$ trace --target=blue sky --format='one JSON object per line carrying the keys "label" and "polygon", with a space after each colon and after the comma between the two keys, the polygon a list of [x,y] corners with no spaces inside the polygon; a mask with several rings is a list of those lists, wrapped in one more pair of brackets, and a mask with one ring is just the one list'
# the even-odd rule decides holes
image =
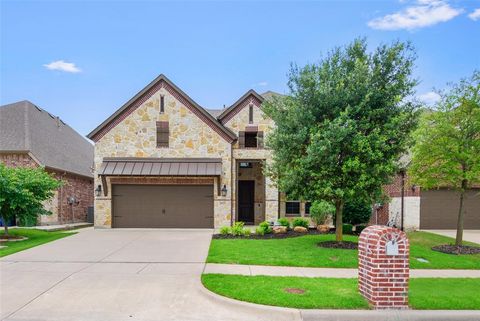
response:
{"label": "blue sky", "polygon": [[334,47],[348,43],[356,37],[367,37],[371,47],[398,39],[412,41],[418,52],[416,75],[421,82],[417,89],[418,95],[430,101],[436,97],[430,93],[433,87],[443,88],[446,83],[471,75],[474,69],[480,69],[480,1],[404,0],[400,1],[228,2],[85,1],[81,2],[1,1],[0,24],[0,104],[5,104],[26,99],[60,117],[83,135],[87,134],[159,74],[164,73],[203,107],[216,108],[231,104],[250,88],[263,92],[269,90],[285,93],[289,65],[293,62],[299,65],[318,61],[322,55]]}

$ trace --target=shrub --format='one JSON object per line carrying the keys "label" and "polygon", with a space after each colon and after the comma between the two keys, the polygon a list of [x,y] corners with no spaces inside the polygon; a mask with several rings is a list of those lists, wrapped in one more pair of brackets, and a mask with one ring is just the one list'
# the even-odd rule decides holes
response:
{"label": "shrub", "polygon": [[353,225],[351,224],[343,224],[343,233],[346,234],[353,234]]}
{"label": "shrub", "polygon": [[230,231],[230,227],[226,226],[224,226],[220,228],[220,233],[221,235],[225,235],[230,234],[231,230]]}
{"label": "shrub", "polygon": [[262,230],[262,234],[258,234],[261,235],[268,234],[272,232],[272,228],[271,228],[269,223],[265,221],[261,223],[260,222],[258,229],[257,227],[257,232],[260,228]]}
{"label": "shrub", "polygon": [[310,209],[310,215],[312,219],[315,223],[317,225],[323,225],[328,217],[328,215],[335,213],[335,208],[331,203],[321,200],[323,201],[314,201],[311,206]]}
{"label": "shrub", "polygon": [[362,225],[357,225],[356,228],[356,234],[361,234],[361,232],[368,226],[365,224],[360,224]]}
{"label": "shrub", "polygon": [[290,221],[286,218],[280,218],[279,220],[278,218],[278,223],[282,226],[284,226],[288,228],[290,228]]}
{"label": "shrub", "polygon": [[243,229],[243,235],[246,236],[250,236],[251,234],[251,230],[247,228]]}
{"label": "shrub", "polygon": [[363,224],[368,223],[370,219],[372,212],[370,201],[366,200],[358,199],[354,199],[356,200],[351,200],[346,202],[344,206],[343,215],[343,222],[354,225]]}
{"label": "shrub", "polygon": [[263,228],[259,227],[257,227],[255,233],[255,234],[263,236],[264,234],[265,236],[265,232]]}
{"label": "shrub", "polygon": [[231,228],[231,234],[235,236],[239,236],[244,235],[244,222],[235,222],[233,226]]}
{"label": "shrub", "polygon": [[309,227],[309,221],[303,218],[295,218],[292,223],[292,227],[301,226],[307,228]]}

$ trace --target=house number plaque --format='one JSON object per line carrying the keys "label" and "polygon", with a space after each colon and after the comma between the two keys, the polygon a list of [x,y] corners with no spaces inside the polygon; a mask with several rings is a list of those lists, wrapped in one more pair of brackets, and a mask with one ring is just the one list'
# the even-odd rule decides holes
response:
{"label": "house number plaque", "polygon": [[399,255],[398,243],[394,240],[391,240],[386,243],[386,255],[391,256]]}

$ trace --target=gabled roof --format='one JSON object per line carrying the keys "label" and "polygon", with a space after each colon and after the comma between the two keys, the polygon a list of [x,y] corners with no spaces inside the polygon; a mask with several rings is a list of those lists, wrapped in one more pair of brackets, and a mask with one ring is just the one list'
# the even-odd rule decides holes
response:
{"label": "gabled roof", "polygon": [[143,89],[121,107],[113,114],[90,133],[86,136],[94,141],[98,141],[102,137],[111,129],[114,127],[124,119],[162,87],[165,87],[166,90],[185,105],[185,106],[225,139],[229,142],[233,142],[237,138],[235,134],[223,125],[209,113],[192,99],[172,82],[168,79],[165,75],[161,74]]}
{"label": "gabled roof", "polygon": [[92,171],[94,152],[94,148],[92,144],[57,117],[40,108],[28,101],[21,101],[0,107],[0,152],[14,152],[31,153],[40,165],[54,169],[65,171],[89,177],[93,177]]}
{"label": "gabled roof", "polygon": [[264,100],[264,98],[252,89],[250,89],[232,105],[223,111],[217,118],[222,124],[224,124],[235,115],[242,109],[247,105],[251,103],[259,107]]}

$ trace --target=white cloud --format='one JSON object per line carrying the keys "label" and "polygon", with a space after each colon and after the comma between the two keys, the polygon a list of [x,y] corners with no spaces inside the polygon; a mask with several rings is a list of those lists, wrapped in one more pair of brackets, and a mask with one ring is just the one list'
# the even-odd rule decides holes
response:
{"label": "white cloud", "polygon": [[48,64],[44,64],[43,66],[50,70],[57,70],[65,72],[74,73],[78,73],[82,71],[73,63],[66,62],[62,60],[58,60],[52,62]]}
{"label": "white cloud", "polygon": [[475,21],[480,19],[480,8],[478,8],[473,11],[473,12],[468,15],[469,18]]}
{"label": "white cloud", "polygon": [[432,91],[419,95],[418,98],[419,100],[429,105],[432,105],[439,101],[441,97],[440,96],[438,93]]}
{"label": "white cloud", "polygon": [[385,30],[395,30],[404,29],[411,30],[434,25],[441,22],[445,22],[450,20],[462,13],[463,9],[451,7],[446,0],[417,0],[416,4],[408,7],[401,11],[378,18],[376,18],[368,22],[368,26],[374,29]]}
{"label": "white cloud", "polygon": [[259,86],[264,87],[268,85],[268,82],[264,81],[258,83],[255,85]]}

